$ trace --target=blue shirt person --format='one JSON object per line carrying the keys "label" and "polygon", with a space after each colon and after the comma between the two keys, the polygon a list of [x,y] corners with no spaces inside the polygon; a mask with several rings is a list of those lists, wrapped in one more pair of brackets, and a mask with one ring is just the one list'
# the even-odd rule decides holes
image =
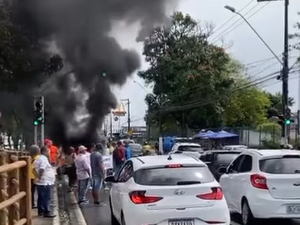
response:
{"label": "blue shirt person", "polygon": [[126,160],[130,159],[132,156],[132,150],[128,143],[125,143],[126,151],[125,149],[125,154]]}

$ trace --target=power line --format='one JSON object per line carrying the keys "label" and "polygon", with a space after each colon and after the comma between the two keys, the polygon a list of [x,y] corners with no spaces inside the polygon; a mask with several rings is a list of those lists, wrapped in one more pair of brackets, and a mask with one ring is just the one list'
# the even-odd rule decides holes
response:
{"label": "power line", "polygon": [[[222,38],[230,33],[243,24],[245,21],[241,18],[238,20],[234,23],[233,23],[231,27],[229,27],[223,32],[215,38],[212,40],[212,44],[216,43],[217,42],[222,39]],[[270,3],[271,2],[267,2],[267,3],[263,5],[257,10],[248,17],[247,20],[248,20],[258,13],[260,11]],[[258,3],[256,6],[255,6],[251,9],[245,14],[243,15],[244,17],[259,5]],[[238,25],[234,26],[231,30],[230,28],[234,25],[236,24]],[[240,21],[242,21],[238,24],[237,23]]]}
{"label": "power line", "polygon": [[[224,23],[214,31],[213,32],[211,35],[215,34],[215,33],[221,29],[226,25],[237,16],[236,14],[234,15],[230,18]],[[246,8],[253,2],[256,0],[252,0],[246,4],[240,11],[239,9],[239,13],[240,13]]]}
{"label": "power line", "polygon": [[[190,109],[206,105],[216,100],[216,97],[220,97],[218,96],[213,96],[203,101],[198,101],[181,106],[168,107],[167,109],[161,111],[166,111],[164,112],[171,111],[180,111],[188,109]],[[257,86],[258,85],[269,81],[274,79],[277,75],[281,73],[281,71],[279,71],[268,75],[262,78],[260,78],[256,80],[235,89],[230,92],[231,93],[241,90],[251,87]],[[291,71],[291,73],[295,72],[296,71]]]}

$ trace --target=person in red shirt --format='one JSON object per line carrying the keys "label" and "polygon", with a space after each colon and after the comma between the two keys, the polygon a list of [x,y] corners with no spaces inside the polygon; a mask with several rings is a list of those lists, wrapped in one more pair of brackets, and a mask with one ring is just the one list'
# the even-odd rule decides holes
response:
{"label": "person in red shirt", "polygon": [[55,166],[57,162],[58,157],[60,153],[58,148],[54,145],[53,146],[53,142],[49,139],[46,139],[45,141],[45,145],[48,147],[50,155],[49,156],[49,160],[53,167],[54,166]]}

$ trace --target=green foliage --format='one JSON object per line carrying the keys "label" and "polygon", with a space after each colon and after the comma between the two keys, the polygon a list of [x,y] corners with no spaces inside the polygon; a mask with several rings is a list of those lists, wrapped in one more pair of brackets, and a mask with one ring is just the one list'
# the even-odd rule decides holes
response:
{"label": "green foliage", "polygon": [[[145,39],[143,55],[150,66],[146,71],[140,71],[138,75],[146,81],[144,82],[153,84],[153,95],[146,98],[152,116],[150,117],[157,123],[157,111],[161,110],[164,123],[165,120],[182,125],[183,121],[191,127],[210,126],[219,126],[222,122],[220,117],[226,102],[226,95],[233,83],[230,74],[232,68],[227,68],[231,60],[228,54],[222,49],[216,46],[209,44],[207,40],[208,34],[197,22],[187,15],[177,12],[172,17],[172,27],[159,27],[155,28],[149,38]],[[192,106],[208,100],[212,100],[200,108]]]}
{"label": "green foliage", "polygon": [[180,12],[173,13],[171,26],[167,27],[162,26],[154,29],[149,37],[144,40],[144,47],[143,54],[146,60],[149,64],[149,68],[144,71],[139,71],[138,75],[148,84],[153,85],[153,94],[147,96],[146,101],[149,107],[145,120],[152,125],[157,125],[160,117],[165,129],[171,126],[177,125],[183,129],[187,126],[194,129],[219,127],[224,125],[231,126],[257,125],[265,121],[266,117],[265,109],[271,105],[267,95],[257,88],[242,89],[241,91],[235,91],[236,88],[248,82],[243,75],[243,68],[239,62],[235,60],[223,49],[208,42],[208,38],[211,31],[194,20],[188,15],[184,15]]}
{"label": "green foliage", "polygon": [[261,132],[272,133],[279,132],[281,130],[281,126],[277,123],[271,122],[267,122],[260,124],[257,129],[261,130],[259,131]]}
{"label": "green foliage", "polygon": [[58,55],[50,56],[45,50],[44,52],[45,47],[39,38],[37,30],[33,27],[28,26],[22,19],[22,12],[18,11],[18,7],[13,7],[13,4],[5,5],[6,1],[1,1],[0,6],[0,85],[1,91],[18,92],[25,85],[40,85],[40,83],[43,79],[39,78],[40,75],[49,75],[58,71],[63,68],[62,58]]}
{"label": "green foliage", "polygon": [[252,88],[242,89],[232,94],[224,113],[224,120],[226,125],[232,127],[241,127],[246,126],[251,127],[256,126],[265,122],[267,118],[266,117],[266,108],[270,107],[270,101],[266,93],[255,87],[250,87]]}
{"label": "green foliage", "polygon": [[[278,92],[274,94],[268,93],[267,93],[269,98],[271,102],[271,107],[275,109],[280,114],[282,114],[282,108],[283,110],[282,103],[282,94],[279,92]],[[291,107],[295,104],[295,102],[294,98],[290,97],[289,96],[288,106]]]}
{"label": "green foliage", "polygon": [[[300,12],[298,12],[299,20],[299,22],[296,23],[294,27],[296,31],[295,32],[294,34],[290,35],[290,38],[294,40],[295,41],[293,46],[295,50],[296,49],[300,51],[300,16]],[[299,63],[300,61],[300,56],[298,59]]]}

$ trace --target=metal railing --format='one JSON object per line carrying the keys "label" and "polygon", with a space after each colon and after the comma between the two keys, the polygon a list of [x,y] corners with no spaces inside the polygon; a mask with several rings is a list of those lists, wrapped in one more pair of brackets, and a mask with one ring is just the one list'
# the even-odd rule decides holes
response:
{"label": "metal railing", "polygon": [[32,225],[31,204],[31,182],[30,178],[31,168],[31,157],[26,153],[14,151],[0,151],[0,225]]}

